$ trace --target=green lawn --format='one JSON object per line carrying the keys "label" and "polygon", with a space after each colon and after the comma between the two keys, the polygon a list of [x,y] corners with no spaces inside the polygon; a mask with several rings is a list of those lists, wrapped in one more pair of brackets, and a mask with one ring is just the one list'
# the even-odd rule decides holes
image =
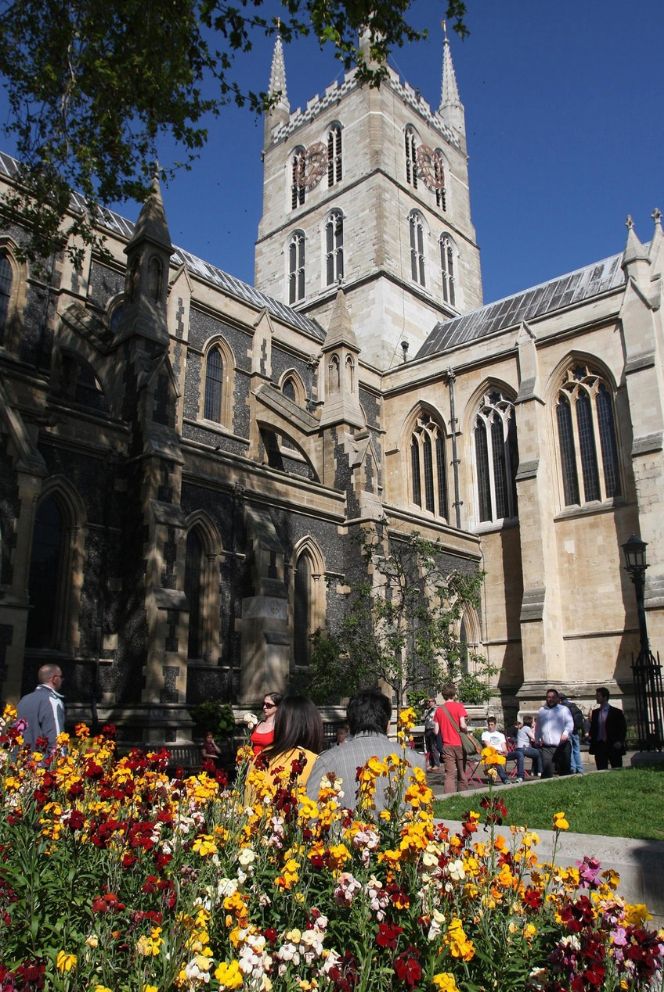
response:
{"label": "green lawn", "polygon": [[[495,789],[496,794],[501,795],[508,811],[506,823],[527,826],[533,829],[551,829],[553,812],[564,811],[570,824],[570,830],[575,832],[640,839],[664,840],[664,771],[631,768],[613,771],[609,773],[567,777],[550,781],[537,782],[525,787],[503,790],[500,786]],[[475,796],[451,796],[434,804],[435,815],[443,819],[461,820],[470,808],[482,813],[479,802],[485,792],[479,790]]]}

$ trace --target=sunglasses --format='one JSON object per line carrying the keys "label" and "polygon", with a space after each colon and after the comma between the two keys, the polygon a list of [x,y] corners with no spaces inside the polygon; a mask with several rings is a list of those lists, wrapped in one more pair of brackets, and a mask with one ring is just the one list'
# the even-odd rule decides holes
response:
{"label": "sunglasses", "polygon": [[267,702],[263,702],[262,706],[263,709],[274,709],[276,708],[276,704]]}

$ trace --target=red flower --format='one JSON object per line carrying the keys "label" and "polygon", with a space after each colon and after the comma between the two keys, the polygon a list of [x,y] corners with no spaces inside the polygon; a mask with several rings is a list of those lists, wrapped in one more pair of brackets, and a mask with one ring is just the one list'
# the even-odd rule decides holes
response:
{"label": "red flower", "polygon": [[81,830],[85,823],[85,819],[81,811],[74,809],[70,813],[67,819],[67,825],[71,831]]}
{"label": "red flower", "polygon": [[412,989],[419,981],[422,975],[422,968],[416,956],[417,950],[411,946],[394,960],[394,970],[398,978],[405,983],[407,987]]}
{"label": "red flower", "polygon": [[265,938],[270,944],[275,944],[278,939],[278,933],[276,929],[269,927],[263,931]]}
{"label": "red flower", "polygon": [[524,891],[523,898],[524,903],[530,908],[537,911],[541,906],[543,902],[543,897],[540,891],[531,887],[529,887]]}
{"label": "red flower", "polygon": [[388,923],[380,923],[376,937],[376,942],[380,947],[387,948],[394,950],[397,946],[399,935],[404,932],[402,927]]}

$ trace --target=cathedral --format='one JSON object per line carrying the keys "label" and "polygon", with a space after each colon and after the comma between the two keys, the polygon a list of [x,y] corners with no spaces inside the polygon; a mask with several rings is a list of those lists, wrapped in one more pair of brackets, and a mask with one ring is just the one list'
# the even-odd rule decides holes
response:
{"label": "cathedral", "polygon": [[[108,255],[86,249],[79,269],[63,251],[38,272],[19,260],[20,218],[0,214],[0,697],[13,701],[33,686],[39,664],[57,660],[65,674],[69,719],[116,721],[128,740],[185,741],[191,724],[187,708],[209,698],[254,707],[265,691],[283,689],[310,663],[311,634],[338,623],[361,565],[355,536],[375,527],[387,542],[418,534],[439,543],[445,569],[483,570],[482,606],[463,615],[459,636],[497,670],[491,708],[509,717],[539,705],[549,684],[584,704],[605,684],[630,714],[634,709],[631,661],[639,646],[635,592],[621,560],[621,545],[634,533],[649,544],[645,607],[654,647],[664,635],[664,342],[661,305],[664,246],[659,211],[644,243],[629,220],[626,240],[616,231],[617,253],[499,301],[483,304],[479,249],[472,220],[464,114],[448,39],[444,38],[440,105],[435,108],[391,69],[379,90],[359,85],[353,69],[301,109],[290,109],[282,42],[276,40],[269,84],[274,102],[264,121],[262,207],[252,287],[172,243],[158,180],[134,223],[108,210],[100,217]],[[0,183],[16,182],[15,160],[0,154]]]}

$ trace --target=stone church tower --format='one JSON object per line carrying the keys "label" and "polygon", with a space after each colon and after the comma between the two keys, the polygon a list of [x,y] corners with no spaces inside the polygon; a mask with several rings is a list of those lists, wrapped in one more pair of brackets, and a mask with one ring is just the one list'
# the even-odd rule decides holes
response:
{"label": "stone church tower", "polygon": [[282,45],[276,40],[269,90],[277,99],[265,122],[263,211],[256,244],[255,279],[257,288],[328,325],[338,286],[342,283],[363,361],[383,371],[414,355],[435,323],[482,305],[479,251],[471,218],[463,104],[460,100],[449,44],[444,37],[441,105],[435,110],[391,69],[379,90],[357,84],[355,70],[308,101],[305,109],[290,110]]}

